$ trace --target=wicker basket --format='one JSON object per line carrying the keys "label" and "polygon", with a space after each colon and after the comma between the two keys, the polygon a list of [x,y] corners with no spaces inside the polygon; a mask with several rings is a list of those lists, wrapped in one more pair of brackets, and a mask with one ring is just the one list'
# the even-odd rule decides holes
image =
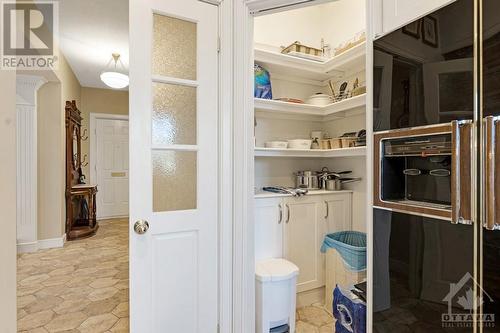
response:
{"label": "wicker basket", "polygon": [[297,41],[286,47],[280,53],[287,54],[291,52],[297,52],[310,55],[317,56],[322,56],[324,52],[320,49],[303,45],[298,41]]}
{"label": "wicker basket", "polygon": [[328,139],[322,139],[320,140],[319,141],[320,145],[320,149],[331,149],[330,140]]}
{"label": "wicker basket", "polygon": [[344,148],[355,147],[357,139],[357,137],[343,137],[341,138],[342,144],[342,148]]}
{"label": "wicker basket", "polygon": [[329,139],[330,143],[331,149],[337,149],[342,148],[342,142],[341,138],[331,138],[333,139]]}

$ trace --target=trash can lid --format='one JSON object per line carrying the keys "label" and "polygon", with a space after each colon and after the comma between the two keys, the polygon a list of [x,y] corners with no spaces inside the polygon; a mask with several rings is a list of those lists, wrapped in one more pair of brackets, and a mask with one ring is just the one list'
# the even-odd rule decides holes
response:
{"label": "trash can lid", "polygon": [[256,265],[256,279],[263,282],[268,281],[280,281],[289,279],[294,277],[298,275],[299,269],[296,265],[289,261],[281,258],[277,258],[275,259],[270,259],[259,261]]}

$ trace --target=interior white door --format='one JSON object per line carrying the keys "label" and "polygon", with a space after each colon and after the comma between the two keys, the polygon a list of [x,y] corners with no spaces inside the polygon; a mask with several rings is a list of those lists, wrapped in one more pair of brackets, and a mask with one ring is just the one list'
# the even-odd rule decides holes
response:
{"label": "interior white door", "polygon": [[455,109],[456,105],[464,105],[464,103],[454,103],[457,95],[457,90],[450,91],[441,87],[451,86],[448,82],[455,82],[453,86],[458,87],[460,81],[463,90],[461,93],[462,96],[473,96],[473,71],[474,69],[473,58],[458,59],[424,64],[423,67],[424,93],[425,99],[425,112],[427,120],[431,123],[445,123],[457,118],[466,119],[473,117],[473,108],[474,104],[472,98],[470,98],[470,107],[468,110],[460,109]]}
{"label": "interior white door", "polygon": [[196,0],[130,0],[130,119],[130,324],[132,333],[153,332],[181,332],[185,333],[216,332],[218,307],[217,298],[217,238],[218,182],[217,178],[218,154],[217,88],[218,66],[217,44],[218,34],[218,10],[216,6]]}
{"label": "interior white door", "polygon": [[98,192],[96,196],[97,204],[97,218],[106,218],[122,216],[128,216],[129,204],[128,186],[129,176],[129,143],[128,120],[116,119],[96,119],[96,140],[97,156],[96,171],[98,188]]}

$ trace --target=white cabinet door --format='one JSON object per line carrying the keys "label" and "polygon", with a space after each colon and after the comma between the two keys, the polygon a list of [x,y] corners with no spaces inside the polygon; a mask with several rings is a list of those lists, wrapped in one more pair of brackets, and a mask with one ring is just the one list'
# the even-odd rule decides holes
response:
{"label": "white cabinet door", "polygon": [[324,285],[324,256],[321,254],[320,249],[325,229],[325,206],[321,196],[311,196],[299,198],[287,198],[283,200],[285,211],[284,215],[285,225],[285,239],[284,246],[285,258],[298,266],[300,271],[297,282],[297,292],[300,292],[317,288]]}
{"label": "white cabinet door", "polygon": [[255,212],[254,216],[255,226],[255,261],[257,262],[264,259],[275,258],[283,258],[283,223],[284,219],[282,202],[280,198],[260,198],[255,200]]}
{"label": "white cabinet door", "polygon": [[326,210],[325,216],[326,220],[326,234],[332,233],[340,231],[345,231],[352,230],[352,193],[343,193],[341,194],[329,195],[323,197],[324,203]]}
{"label": "white cabinet door", "polygon": [[411,0],[382,0],[382,28],[384,34],[391,32],[411,22],[455,1],[456,0],[417,0],[419,1]]}
{"label": "white cabinet door", "polygon": [[216,332],[218,315],[218,238],[218,181],[217,177],[218,157],[218,74],[218,6],[195,0],[130,0],[130,12],[130,222],[130,333],[180,332],[185,333]]}

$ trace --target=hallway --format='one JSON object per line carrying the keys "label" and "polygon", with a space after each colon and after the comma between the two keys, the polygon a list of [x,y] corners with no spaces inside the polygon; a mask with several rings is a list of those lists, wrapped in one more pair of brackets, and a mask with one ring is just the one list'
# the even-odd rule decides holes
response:
{"label": "hallway", "polygon": [[17,255],[18,304],[18,332],[93,332],[129,332],[129,293],[128,218],[102,220],[97,234],[90,238],[69,242],[64,247]]}

